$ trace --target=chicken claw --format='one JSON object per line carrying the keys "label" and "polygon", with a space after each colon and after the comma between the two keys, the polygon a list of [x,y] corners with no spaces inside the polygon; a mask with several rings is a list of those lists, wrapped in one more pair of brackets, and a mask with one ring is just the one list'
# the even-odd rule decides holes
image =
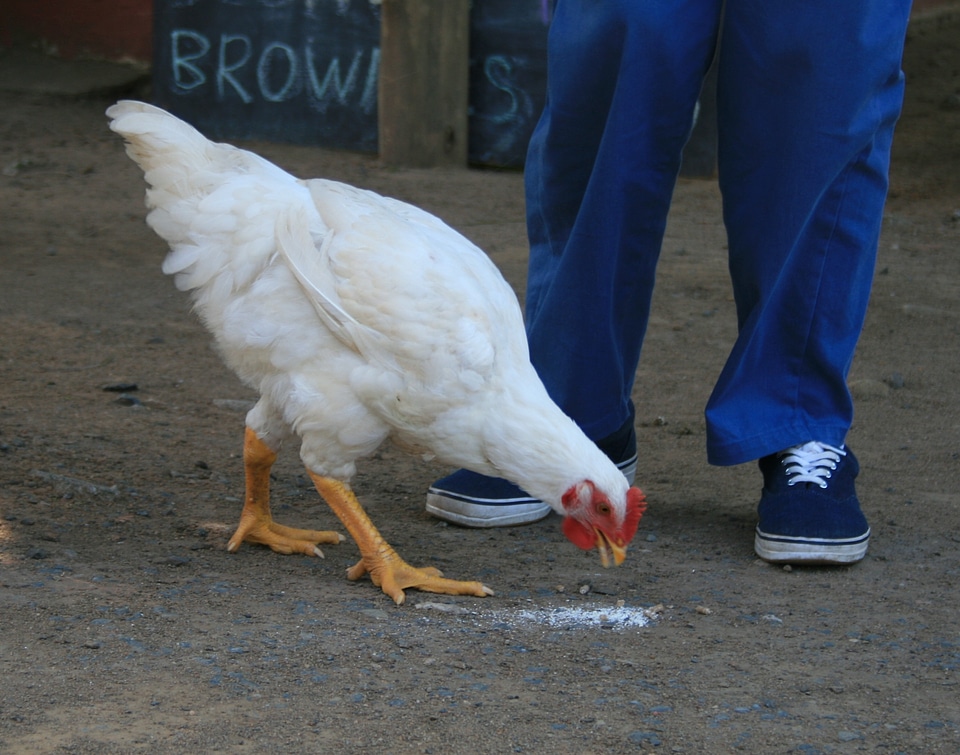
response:
{"label": "chicken claw", "polygon": [[405,600],[404,588],[414,588],[422,591],[452,595],[470,595],[482,597],[495,595],[493,590],[480,582],[472,581],[461,581],[443,578],[441,571],[433,567],[414,567],[404,561],[387,545],[388,553],[378,553],[369,559],[375,563],[368,567],[366,556],[346,572],[349,580],[357,580],[367,573],[374,584],[378,586],[400,606]]}
{"label": "chicken claw", "polygon": [[289,555],[295,553],[323,558],[325,556],[317,544],[337,544],[345,540],[344,536],[336,532],[299,529],[281,525],[274,522],[267,511],[265,517],[256,515],[245,510],[241,516],[241,522],[228,544],[228,551],[235,552],[244,541],[266,545],[276,552]]}
{"label": "chicken claw", "polygon": [[479,582],[453,580],[444,578],[438,569],[431,567],[417,568],[406,563],[382,537],[360,505],[350,487],[342,482],[308,471],[318,491],[330,506],[354,539],[361,553],[361,560],[346,572],[349,580],[356,580],[368,573],[372,582],[381,588],[398,606],[405,601],[404,589],[413,588],[428,592],[456,595],[490,596],[494,594],[490,588]]}
{"label": "chicken claw", "polygon": [[246,496],[238,527],[228,544],[228,551],[235,552],[244,541],[267,545],[274,551],[284,554],[298,553],[310,556],[324,557],[317,544],[338,544],[346,539],[337,532],[298,529],[284,526],[274,522],[270,511],[269,494],[270,470],[276,458],[276,453],[271,449],[248,427],[245,432],[244,451],[244,463],[246,483]]}

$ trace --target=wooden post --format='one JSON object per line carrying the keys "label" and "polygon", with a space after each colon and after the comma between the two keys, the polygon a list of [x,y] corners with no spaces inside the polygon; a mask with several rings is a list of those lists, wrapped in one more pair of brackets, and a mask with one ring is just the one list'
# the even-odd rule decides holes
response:
{"label": "wooden post", "polygon": [[381,0],[381,52],[378,89],[378,136],[380,157],[386,164],[407,167],[466,166],[469,57],[469,0]]}

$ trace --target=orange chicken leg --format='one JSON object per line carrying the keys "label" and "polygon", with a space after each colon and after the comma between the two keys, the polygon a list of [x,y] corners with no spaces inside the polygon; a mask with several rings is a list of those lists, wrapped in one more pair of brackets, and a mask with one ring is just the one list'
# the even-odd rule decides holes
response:
{"label": "orange chicken leg", "polygon": [[383,538],[361,506],[349,486],[340,481],[314,474],[308,470],[318,491],[330,506],[356,542],[361,554],[361,560],[346,573],[349,579],[356,580],[368,573],[373,583],[378,586],[399,605],[403,603],[405,598],[404,588],[414,588],[422,591],[454,595],[471,595],[482,597],[494,594],[491,589],[479,582],[445,579],[439,570],[432,567],[416,568],[405,562]]}
{"label": "orange chicken leg", "polygon": [[270,470],[277,457],[276,453],[272,450],[248,427],[245,432],[244,461],[246,488],[245,501],[238,527],[228,544],[228,551],[235,552],[244,541],[267,545],[274,551],[285,554],[296,553],[324,557],[317,544],[336,544],[346,539],[337,532],[296,529],[277,524],[272,519],[269,502]]}

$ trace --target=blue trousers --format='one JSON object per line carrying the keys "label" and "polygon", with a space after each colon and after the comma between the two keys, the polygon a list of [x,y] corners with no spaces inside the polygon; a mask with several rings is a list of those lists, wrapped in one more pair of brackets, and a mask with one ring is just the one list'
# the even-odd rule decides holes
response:
{"label": "blue trousers", "polygon": [[810,439],[841,446],[854,414],[846,379],[863,323],[874,272],[894,127],[903,101],[902,51],[910,7],[910,0],[864,0],[773,3],[753,0],[558,0],[548,42],[547,104],[530,142],[525,175],[530,252],[526,313],[531,358],[554,400],[595,440],[612,433],[629,417],[630,397],[650,309],[656,267],[673,189],[705,72],[718,49],[718,168],[739,334],[706,407],[708,461],[721,465],[742,463]]}

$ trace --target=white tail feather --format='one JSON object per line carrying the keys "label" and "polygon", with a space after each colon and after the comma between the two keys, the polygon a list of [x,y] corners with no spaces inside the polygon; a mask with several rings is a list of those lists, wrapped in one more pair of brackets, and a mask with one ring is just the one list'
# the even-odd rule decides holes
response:
{"label": "white tail feather", "polygon": [[111,118],[110,128],[126,140],[126,152],[148,174],[147,179],[152,186],[172,186],[186,169],[194,170],[210,159],[205,154],[213,144],[191,126],[157,107],[141,102],[124,100],[110,107],[105,113]]}
{"label": "white tail feather", "polygon": [[223,181],[223,173],[245,173],[254,169],[289,181],[293,177],[259,156],[228,144],[212,142],[190,125],[159,108],[139,101],[123,100],[107,109],[106,114],[111,119],[110,128],[125,138],[127,153],[144,171],[146,181],[153,189],[182,197],[194,196],[205,193]]}

